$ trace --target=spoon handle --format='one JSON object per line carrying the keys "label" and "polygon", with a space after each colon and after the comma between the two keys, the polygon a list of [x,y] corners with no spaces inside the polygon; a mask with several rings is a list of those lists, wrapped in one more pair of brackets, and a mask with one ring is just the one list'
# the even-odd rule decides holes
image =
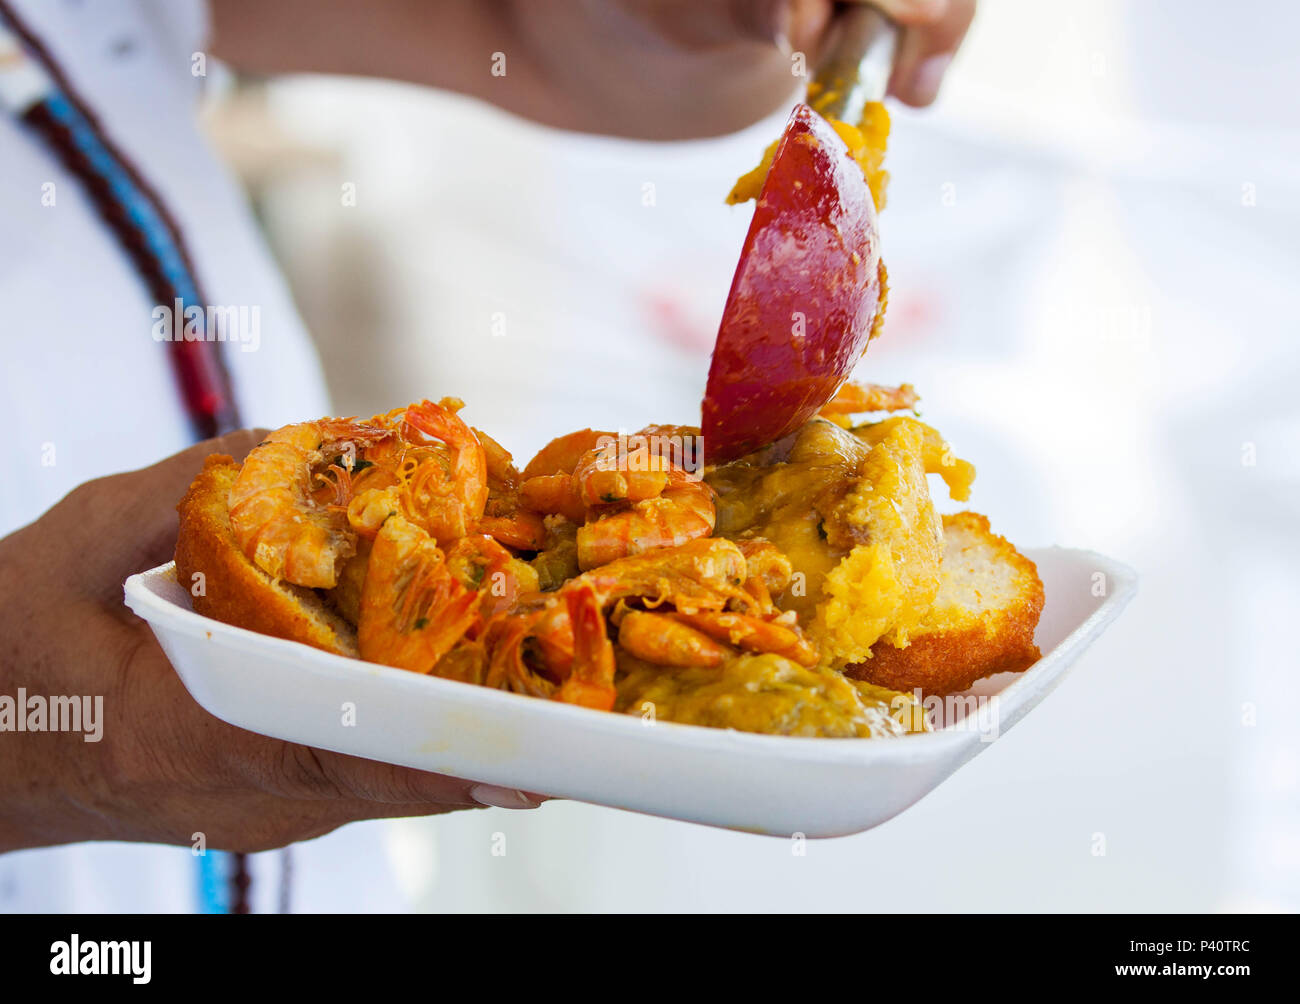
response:
{"label": "spoon handle", "polygon": [[898,32],[896,26],[876,8],[865,5],[856,5],[840,11],[831,30],[831,35],[808,90],[808,104],[824,116],[851,123],[858,122],[867,103],[882,100],[887,88],[897,48]]}

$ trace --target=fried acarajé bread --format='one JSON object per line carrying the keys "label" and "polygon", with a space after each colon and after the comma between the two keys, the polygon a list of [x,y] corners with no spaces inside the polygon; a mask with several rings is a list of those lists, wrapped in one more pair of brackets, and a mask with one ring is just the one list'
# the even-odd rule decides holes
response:
{"label": "fried acaraj\u00e9 bread", "polygon": [[943,518],[944,541],[939,594],[904,648],[883,640],[873,647],[873,658],[846,669],[848,676],[899,691],[921,690],[927,694],[946,694],[965,690],[979,679],[1000,673],[1024,671],[1040,657],[1033,636],[1044,602],[1044,591],[1034,563],[1019,553],[1006,539],[993,533],[986,516],[965,512]]}
{"label": "fried acaraj\u00e9 bread", "polygon": [[355,629],[327,605],[314,590],[294,585],[263,572],[241,552],[232,535],[228,515],[228,496],[241,467],[231,456],[211,455],[177,507],[180,524],[175,557],[178,582],[191,591],[193,608],[197,613],[249,630],[299,642],[342,655],[358,657]]}

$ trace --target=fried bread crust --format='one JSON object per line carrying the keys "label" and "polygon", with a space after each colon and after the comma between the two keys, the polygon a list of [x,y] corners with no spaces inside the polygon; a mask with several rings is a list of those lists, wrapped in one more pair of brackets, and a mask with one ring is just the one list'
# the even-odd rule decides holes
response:
{"label": "fried bread crust", "polygon": [[976,680],[1004,672],[1020,672],[1030,667],[1041,655],[1034,641],[1034,632],[1044,604],[1044,591],[1034,563],[1019,553],[1005,538],[992,533],[986,516],[967,512],[944,517],[944,551],[940,572],[941,583],[937,598],[904,648],[882,640],[873,647],[871,659],[846,668],[847,675],[898,691],[922,690],[925,694],[948,694],[968,689]]}
{"label": "fried bread crust", "polygon": [[357,658],[356,631],[315,592],[274,578],[253,564],[238,547],[230,528],[227,502],[230,489],[241,467],[229,455],[210,455],[178,506],[179,528],[175,557],[178,582],[190,590],[194,612],[249,630],[304,643],[323,650]]}

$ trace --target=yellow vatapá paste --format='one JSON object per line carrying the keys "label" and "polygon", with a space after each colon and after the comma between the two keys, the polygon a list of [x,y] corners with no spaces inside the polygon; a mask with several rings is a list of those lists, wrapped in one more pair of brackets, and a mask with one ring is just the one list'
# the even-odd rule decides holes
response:
{"label": "yellow vatap\u00e1 paste", "polygon": [[772,653],[743,654],[716,668],[655,666],[620,651],[617,710],[670,721],[769,734],[839,738],[869,738],[927,731],[924,709],[913,696],[854,679],[826,666],[807,667]]}
{"label": "yellow vatap\u00e1 paste", "polygon": [[761,538],[772,542],[790,561],[797,574],[775,602],[784,609],[795,611],[819,646],[824,664],[836,668],[870,659],[872,646],[881,641],[903,647],[938,595],[943,548],[942,525],[929,491],[928,474],[942,476],[953,500],[967,500],[975,471],[972,465],[955,457],[938,431],[914,418],[898,416],[848,429],[826,419],[816,419],[785,439],[738,461],[711,469],[705,477],[718,494],[718,534],[734,539]]}
{"label": "yellow vatap\u00e1 paste", "polygon": [[[846,144],[850,153],[862,170],[878,212],[885,207],[889,174],[883,167],[890,127],[890,114],[881,102],[867,103],[860,121],[856,126],[833,119],[827,120]],[[779,139],[768,146],[759,165],[738,179],[726,200],[728,204],[737,204],[758,198],[779,144]],[[818,103],[810,92],[811,105],[816,111]]]}

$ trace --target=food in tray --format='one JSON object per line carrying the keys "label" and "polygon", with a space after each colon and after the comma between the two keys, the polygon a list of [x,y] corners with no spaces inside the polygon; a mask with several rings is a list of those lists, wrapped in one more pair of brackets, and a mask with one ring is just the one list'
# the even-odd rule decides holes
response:
{"label": "food in tray", "polygon": [[178,578],[205,583],[193,600],[195,611],[246,628],[398,668],[600,709],[755,732],[843,737],[897,734],[925,727],[910,692],[949,693],[991,673],[1024,669],[1038,657],[1031,638],[1043,597],[1034,567],[974,513],[940,519],[929,491],[928,474],[939,474],[956,500],[966,499],[974,472],[930,426],[903,414],[853,425],[848,416],[860,410],[907,408],[916,402],[912,389],[846,387],[824,412],[784,439],[727,464],[699,466],[698,429],[657,425],[630,436],[586,428],[552,441],[520,470],[502,445],[460,418],[460,401],[423,402],[369,419],[322,419],[276,430],[240,464],[225,456],[210,457],[179,506]]}
{"label": "food in tray", "polygon": [[828,121],[802,104],[758,168],[738,181],[729,201],[758,200],[723,318],[702,411],[704,427],[653,425],[631,436],[587,428],[558,437],[520,469],[502,444],[463,421],[459,400],[423,401],[368,419],[322,419],[280,428],[239,463],[226,456],[210,457],[179,506],[178,578],[193,589],[196,612],[250,629],[400,669],[592,708],[760,733],[837,737],[896,735],[928,728],[917,697],[961,691],[983,676],[1028,668],[1039,656],[1032,637],[1045,597],[1035,567],[975,512],[940,517],[929,490],[936,474],[953,500],[967,501],[975,472],[933,428],[916,418],[914,388],[843,383],[880,326],[887,291],[874,214],[884,197],[883,153],[890,122],[882,105],[870,105],[857,127]]}

